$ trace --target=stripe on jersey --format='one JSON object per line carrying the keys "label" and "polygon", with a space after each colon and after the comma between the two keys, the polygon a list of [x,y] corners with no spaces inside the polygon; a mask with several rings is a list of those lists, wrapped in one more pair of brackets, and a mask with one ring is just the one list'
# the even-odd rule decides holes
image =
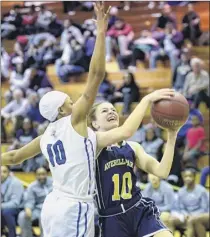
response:
{"label": "stripe on jersey", "polygon": [[87,229],[87,215],[89,208],[89,206],[86,202],[87,206],[87,209],[85,215],[85,231],[83,235],[83,237],[85,236]]}
{"label": "stripe on jersey", "polygon": [[104,203],[102,190],[101,181],[100,174],[100,170],[98,162],[98,159],[96,159],[96,170],[98,171],[96,171],[98,174],[98,180],[99,178],[98,182],[96,182],[97,189],[98,191],[98,200],[101,207],[101,203],[102,204],[104,209],[105,209],[105,205]]}
{"label": "stripe on jersey", "polygon": [[[93,157],[92,157],[92,160],[93,160],[93,172],[95,173],[95,154],[94,154],[93,144],[92,141],[89,138],[90,144],[91,144],[92,155]],[[93,179],[94,179],[94,174],[93,174]],[[92,193],[92,190],[91,190],[91,193]],[[95,187],[93,187],[95,189]],[[95,181],[95,180],[94,181]],[[95,182],[94,182],[95,183]],[[94,190],[93,191],[94,191]]]}
{"label": "stripe on jersey", "polygon": [[88,150],[87,142],[87,138],[84,139],[86,154],[88,159],[88,163],[89,177],[88,193],[89,194],[90,194],[90,190],[91,178],[91,171],[90,162],[90,158]]}
{"label": "stripe on jersey", "polygon": [[81,204],[79,201],[79,210],[77,222],[77,232],[76,237],[80,236],[79,235],[79,225],[81,214]]}

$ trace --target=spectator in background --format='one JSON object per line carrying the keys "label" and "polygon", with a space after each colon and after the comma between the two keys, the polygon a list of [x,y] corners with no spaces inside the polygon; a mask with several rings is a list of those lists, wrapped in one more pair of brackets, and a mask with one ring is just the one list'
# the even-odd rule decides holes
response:
{"label": "spectator in background", "polygon": [[195,237],[193,236],[199,237],[203,237],[207,235],[207,229],[209,232],[210,226],[210,221],[209,223],[210,217],[210,216],[208,212],[204,213],[206,214],[196,215],[198,216],[194,219],[193,220],[191,225],[192,225],[190,234],[186,237]]}
{"label": "spectator in background", "polygon": [[110,29],[113,25],[114,27],[115,22],[118,18],[119,12],[118,8],[114,6],[114,7],[111,8],[109,14],[110,16],[108,24],[108,29]]}
{"label": "spectator in background", "polygon": [[29,86],[31,82],[32,73],[32,69],[30,68],[25,69],[24,67],[24,63],[23,58],[19,57],[15,57],[14,59],[13,57],[12,63],[15,64],[15,69],[13,70],[12,71],[10,75],[10,80],[11,90],[13,90],[17,88],[25,89],[26,90]]}
{"label": "spectator in background", "polygon": [[18,219],[18,223],[21,228],[22,232],[21,236],[24,237],[33,237],[32,228],[32,222],[37,221],[38,221],[40,227],[41,229],[41,221],[40,223],[41,212],[42,206],[47,195],[49,193],[52,191],[52,179],[51,177],[47,177],[47,172],[45,168],[42,167],[37,169],[36,174],[36,181],[32,182],[28,188],[27,191],[26,197],[24,201],[24,210],[19,213]]}
{"label": "spectator in background", "polygon": [[35,5],[31,5],[28,13],[22,16],[23,19],[22,24],[24,27],[25,34],[32,34],[36,32],[36,29],[35,24],[37,20],[38,15],[35,8]]}
{"label": "spectator in background", "polygon": [[58,76],[62,82],[68,82],[69,80],[69,76],[75,75],[87,71],[89,66],[88,62],[86,62],[84,50],[82,45],[80,45],[78,41],[77,41],[72,35],[69,40],[69,42],[65,47],[63,51],[62,57],[60,59],[56,60],[56,72]]}
{"label": "spectator in background", "polygon": [[4,121],[5,120],[11,120],[15,119],[16,116],[25,116],[27,112],[28,100],[23,97],[23,93],[21,89],[15,89],[12,94],[13,94],[13,100],[8,104],[4,107],[3,107],[1,111],[1,115]]}
{"label": "spectator in background", "polygon": [[106,42],[106,60],[107,62],[111,61],[112,54],[113,50],[112,49],[117,45],[119,48],[119,52],[121,56],[125,56],[130,54],[130,52],[128,49],[129,45],[133,39],[134,37],[134,33],[132,28],[130,24],[124,22],[124,20],[118,18],[115,22],[113,26],[107,31]]}
{"label": "spectator in background", "polygon": [[202,32],[200,28],[200,18],[198,14],[194,11],[194,7],[192,3],[189,3],[188,6],[188,11],[184,16],[182,20],[183,28],[182,33],[183,31],[184,39],[188,39],[194,44],[196,44],[199,37],[201,36]]}
{"label": "spectator in background", "polygon": [[166,4],[163,7],[161,16],[157,19],[157,21],[152,28],[153,36],[155,39],[159,40],[163,35],[164,30],[167,24],[170,23],[172,24],[173,29],[176,29],[177,27],[177,22],[175,14],[172,12],[171,7],[170,5]]}
{"label": "spectator in background", "polygon": [[205,131],[203,125],[200,123],[199,118],[199,117],[195,115],[193,116],[192,117],[192,128],[189,128],[188,132],[187,130],[186,141],[186,145],[183,157],[184,161],[191,160],[196,162],[197,157],[198,158],[205,153],[206,149],[205,142],[206,135],[205,137]]}
{"label": "spectator in background", "polygon": [[195,107],[197,109],[201,102],[205,102],[207,107],[210,108],[210,104],[209,87],[209,74],[204,70],[202,68],[203,63],[201,59],[197,58],[193,58],[191,61],[192,72],[189,73],[186,77],[184,85],[183,92],[184,96],[189,99],[192,99]]}
{"label": "spectator in background", "polygon": [[129,114],[131,105],[134,102],[138,102],[140,98],[140,95],[139,88],[136,83],[133,74],[129,72],[130,73],[125,73],[123,77],[124,81],[123,85],[114,93],[112,98],[111,99],[111,103],[122,102],[124,103],[123,114]]}
{"label": "spectator in background", "polygon": [[128,68],[135,71],[136,67],[137,60],[146,61],[144,60],[149,59],[150,53],[153,49],[154,51],[157,46],[157,48],[159,47],[159,43],[153,38],[152,37],[151,32],[150,32],[147,30],[143,30],[140,37],[134,41],[134,45],[133,45],[131,57],[132,57],[131,62],[131,66]]}
{"label": "spectator in background", "polygon": [[146,134],[145,141],[141,142],[143,143],[141,144],[145,151],[145,152],[158,160],[158,151],[163,144],[164,143],[162,139],[161,138],[156,136],[154,128],[149,128],[146,130]]}
{"label": "spectator in background", "polygon": [[165,223],[168,218],[169,218],[172,206],[174,202],[174,193],[173,189],[170,184],[163,180],[160,180],[160,178],[155,176],[151,174],[149,174],[148,177],[149,182],[145,187],[142,193],[144,195],[142,196],[148,197],[154,200],[156,202],[155,203],[160,211],[161,215],[160,214],[160,219]]}
{"label": "spectator in background", "polygon": [[115,90],[115,86],[112,84],[108,78],[108,73],[105,73],[104,79],[100,85],[98,92],[97,98],[98,97],[102,97],[103,100],[111,101],[110,100]]}
{"label": "spectator in background", "polygon": [[9,229],[9,233],[8,237],[16,237],[16,218],[18,214],[23,196],[24,190],[24,188],[20,180],[19,181],[16,177],[10,176],[10,172],[8,167],[6,166],[1,166],[1,217],[2,227],[5,226]]}
{"label": "spectator in background", "polygon": [[192,126],[192,120],[193,116],[197,116],[199,119],[200,124],[203,124],[203,116],[200,111],[196,108],[194,108],[194,103],[193,105],[192,101],[188,100],[189,106],[190,107],[188,119],[186,122],[181,128],[178,133],[177,140],[177,144],[179,148],[184,146],[187,133],[190,128],[192,128],[193,124]]}
{"label": "spectator in background", "polygon": [[196,172],[195,169],[191,168],[186,168],[183,173],[184,186],[178,191],[178,196],[176,205],[174,207],[170,217],[168,220],[167,226],[169,227],[172,232],[174,232],[176,227],[181,228],[186,228],[187,234],[187,236],[193,236],[189,234],[193,231],[192,228],[192,222],[201,215],[204,216],[208,211],[208,194],[204,187],[200,185],[195,183]]}
{"label": "spectator in background", "polygon": [[206,186],[207,178],[209,178],[210,176],[210,166],[206,166],[208,167],[204,167],[201,171],[200,184],[205,187]]}
{"label": "spectator in background", "polygon": [[28,96],[28,103],[29,101],[27,112],[27,118],[28,116],[30,120],[35,124],[39,124],[44,122],[45,120],[41,115],[39,109],[39,97],[37,93],[35,92],[31,92]]}
{"label": "spectator in background", "polygon": [[4,81],[8,79],[9,77],[9,71],[10,57],[8,53],[7,53],[3,47],[1,47],[1,81]]}
{"label": "spectator in background", "polygon": [[82,45],[84,44],[84,38],[79,28],[74,25],[72,20],[66,19],[63,24],[64,24],[64,29],[61,35],[60,46],[63,51],[65,47],[69,40],[70,35],[73,35],[78,42]]}
{"label": "spectator in background", "polygon": [[145,142],[146,132],[145,125],[142,124],[144,123],[141,123],[138,129],[134,134],[133,136],[128,139],[128,141],[132,141],[140,143],[141,144],[144,140]]}
{"label": "spectator in background", "polygon": [[190,54],[189,50],[184,50],[181,54],[180,58],[180,62],[176,67],[173,73],[173,86],[175,90],[180,92],[184,89],[183,88],[185,81],[186,77],[191,70],[190,59]]}
{"label": "spectator in background", "polygon": [[2,21],[1,28],[1,38],[15,38],[17,34],[19,29],[20,29],[22,22],[22,17],[20,13],[20,7],[19,5],[15,5],[12,10],[10,10],[9,14],[6,16],[4,16]]}
{"label": "spectator in background", "polygon": [[160,42],[160,47],[162,47],[158,50],[155,50],[151,51],[150,60],[149,59],[150,64],[150,68],[154,69],[155,67],[156,69],[156,62],[158,58],[158,57],[166,55],[169,57],[170,63],[173,71],[175,68],[177,64],[178,58],[180,51],[181,46],[183,42],[183,36],[181,32],[176,31],[176,29],[174,29],[172,23],[167,23],[165,29],[165,33],[161,39]]}
{"label": "spectator in background", "polygon": [[49,30],[49,26],[53,21],[55,17],[51,11],[47,10],[45,5],[44,4],[40,6],[40,12],[38,13],[38,17],[36,22],[36,26],[39,30],[43,31],[44,30]]}

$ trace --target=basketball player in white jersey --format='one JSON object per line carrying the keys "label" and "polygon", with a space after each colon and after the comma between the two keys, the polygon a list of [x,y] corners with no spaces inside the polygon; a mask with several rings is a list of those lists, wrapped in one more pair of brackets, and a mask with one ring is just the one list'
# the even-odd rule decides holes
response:
{"label": "basketball player in white jersey", "polygon": [[104,14],[104,4],[99,2],[95,4],[97,32],[95,47],[91,61],[87,83],[85,90],[82,95],[74,104],[67,94],[57,91],[53,91],[46,94],[41,98],[39,106],[40,112],[44,118],[51,122],[43,135],[38,137],[21,149],[2,154],[2,164],[18,164],[42,152],[48,160],[53,179],[53,192],[48,195],[44,203],[41,215],[41,219],[44,235],[44,237],[78,237],[83,236],[94,237],[94,206],[93,202],[94,182],[94,160],[96,148],[96,135],[92,130],[87,128],[87,116],[93,104],[100,84],[104,77],[105,71],[105,37],[107,26],[108,15],[110,8]]}

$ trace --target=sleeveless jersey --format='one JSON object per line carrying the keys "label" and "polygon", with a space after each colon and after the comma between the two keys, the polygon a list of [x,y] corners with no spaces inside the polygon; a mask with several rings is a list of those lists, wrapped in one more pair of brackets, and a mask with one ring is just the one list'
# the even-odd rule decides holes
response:
{"label": "sleeveless jersey", "polygon": [[135,159],[135,154],[133,150],[128,143],[124,142],[120,147],[115,146],[111,146],[103,149],[99,155],[96,161],[96,173],[97,195],[96,200],[98,205],[99,211],[104,210],[115,207],[128,203],[133,197],[140,194],[140,189],[136,185],[136,176],[133,169],[134,169]]}
{"label": "sleeveless jersey", "polygon": [[67,116],[60,119],[54,122],[49,124],[41,139],[40,144],[41,150],[42,152],[49,162],[49,166],[52,174],[53,182],[53,189],[60,191],[71,198],[74,198],[80,200],[92,200],[95,187],[94,166],[96,150],[96,135],[92,130],[88,128],[88,139],[78,134],[74,129],[71,124],[71,116]]}

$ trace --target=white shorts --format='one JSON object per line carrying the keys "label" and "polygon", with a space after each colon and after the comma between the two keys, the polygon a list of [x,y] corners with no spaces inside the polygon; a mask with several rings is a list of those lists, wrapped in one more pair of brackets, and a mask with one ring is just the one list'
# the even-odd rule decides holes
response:
{"label": "white shorts", "polygon": [[93,202],[85,202],[81,201],[81,202],[70,199],[66,197],[62,197],[61,195],[57,195],[53,192],[47,196],[43,205],[41,216],[41,221],[43,232],[44,237],[83,237],[81,236],[88,237],[94,237],[94,206]]}

